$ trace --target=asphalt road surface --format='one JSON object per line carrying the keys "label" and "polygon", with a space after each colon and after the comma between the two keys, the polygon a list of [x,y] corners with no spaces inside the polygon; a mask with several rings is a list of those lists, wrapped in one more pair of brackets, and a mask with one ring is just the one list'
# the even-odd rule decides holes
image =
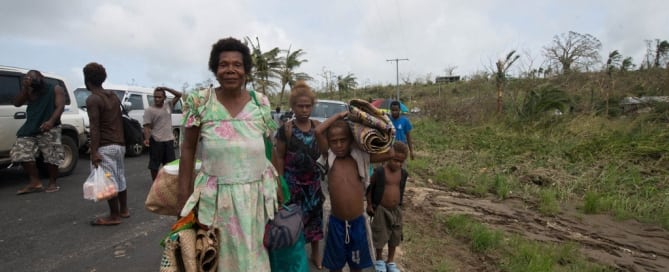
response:
{"label": "asphalt road surface", "polygon": [[[107,201],[97,202],[83,199],[82,185],[89,173],[89,161],[87,155],[82,155],[75,170],[72,175],[59,179],[60,191],[53,193],[40,192],[17,196],[15,192],[28,183],[27,178],[20,168],[0,171],[0,243],[0,271],[158,271],[162,249],[159,242],[169,230],[175,218],[153,214],[145,210],[143,204],[151,183],[150,173],[147,168],[148,155],[125,159],[128,188],[128,201],[131,217],[123,220],[122,224],[115,226],[91,226],[90,221],[97,216],[105,216],[108,212]],[[42,178],[45,187],[48,180]]]}
{"label": "asphalt road surface", "polygon": [[[159,242],[168,232],[175,218],[153,214],[144,209],[144,202],[152,181],[147,167],[148,155],[125,159],[126,175],[128,187],[128,200],[131,216],[116,226],[93,226],[89,223],[96,217],[108,214],[107,201],[97,202],[83,199],[82,186],[90,171],[88,156],[82,154],[73,175],[58,179],[60,190],[54,193],[39,192],[16,196],[17,191],[29,183],[21,168],[4,169],[0,171],[0,271],[85,271],[92,272],[121,271],[125,272],[142,271],[158,271],[162,249]],[[42,177],[43,185],[47,185],[48,179]],[[312,264],[311,271],[318,271]],[[311,252],[307,245],[307,255]]]}

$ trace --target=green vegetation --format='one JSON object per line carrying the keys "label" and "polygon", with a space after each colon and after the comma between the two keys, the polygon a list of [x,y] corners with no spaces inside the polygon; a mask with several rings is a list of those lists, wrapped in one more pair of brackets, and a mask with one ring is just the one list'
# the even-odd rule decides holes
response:
{"label": "green vegetation", "polygon": [[[619,103],[625,96],[669,96],[669,69],[652,68],[641,71],[617,70],[613,72],[572,73],[546,78],[508,79],[505,83],[503,113],[497,113],[496,82],[483,75],[464,81],[440,85],[428,84],[404,85],[401,96],[409,108],[418,107],[422,112],[408,115],[414,126],[413,134],[416,158],[408,162],[412,177],[421,181],[431,180],[430,186],[467,193],[479,197],[500,199],[519,198],[545,216],[558,215],[565,209],[577,208],[583,215],[601,213],[621,219],[632,219],[669,228],[669,131],[669,104],[655,103],[644,112],[625,115]],[[463,223],[457,217],[447,220],[448,231],[460,239],[470,241],[471,250],[489,256],[499,256],[501,268],[506,271],[601,271],[605,270],[578,258],[578,245],[555,245],[550,243],[534,242]],[[387,97],[394,96],[394,86],[374,86],[343,94],[343,99]],[[422,256],[414,261],[429,264],[430,270],[447,271],[454,268],[446,263],[439,269],[442,260]],[[438,250],[439,246],[427,239],[422,244],[415,240],[411,247],[421,246],[426,252]],[[340,94],[319,93],[319,99],[339,99]],[[616,79],[615,86],[603,87],[612,77]]]}
{"label": "green vegetation", "polygon": [[[630,58],[612,50],[603,70],[574,66],[573,59],[553,60],[560,62],[558,67],[521,73],[520,78],[513,78],[505,73],[505,64],[514,61],[513,51],[500,61],[496,73],[484,72],[469,76],[465,80],[444,84],[432,84],[429,80],[400,86],[402,101],[410,108],[419,108],[421,112],[410,114],[416,159],[408,161],[412,177],[436,187],[467,193],[482,198],[494,197],[499,200],[520,198],[531,208],[548,217],[558,215],[566,209],[577,208],[585,219],[588,214],[608,214],[620,219],[634,219],[669,229],[669,137],[669,103],[653,103],[622,107],[621,102],[627,96],[669,96],[669,68],[664,61],[658,64],[652,60],[667,59],[669,43],[656,40],[658,50],[635,70]],[[500,267],[506,271],[601,271],[606,270],[580,259],[578,245],[558,245],[527,240],[488,229],[468,219],[455,217],[446,220],[448,232],[461,239],[469,241],[472,251],[490,256],[498,256]],[[395,87],[388,85],[319,93],[319,99],[386,98],[395,96]],[[577,37],[585,37],[591,51],[582,58],[594,57],[601,46],[594,37],[570,32],[554,39],[567,40]],[[418,259],[430,265],[432,270],[447,271],[452,268],[447,264],[440,270],[437,259]]]}
{"label": "green vegetation", "polygon": [[529,240],[517,235],[513,235],[500,231],[491,229],[467,215],[456,215],[443,218],[442,221],[446,231],[456,237],[467,241],[470,245],[472,251],[478,253],[495,250],[494,257],[503,271],[526,271],[530,272],[571,271],[608,271],[605,267],[588,262],[580,253],[577,246],[572,244],[565,244],[545,243]]}
{"label": "green vegetation", "polygon": [[611,89],[608,93],[615,103],[609,104],[608,115],[602,109],[603,99],[590,91],[599,82],[608,78],[606,73],[575,73],[548,79],[509,80],[506,89],[505,113],[496,114],[495,82],[484,80],[471,80],[438,87],[430,85],[412,87],[413,105],[422,109],[419,115],[410,116],[414,124],[413,137],[418,158],[408,163],[413,175],[425,180],[430,179],[437,185],[483,197],[493,195],[500,199],[518,197],[535,204],[536,209],[547,216],[558,214],[566,203],[575,203],[583,213],[608,213],[620,219],[634,218],[643,222],[659,224],[669,229],[669,200],[665,197],[669,192],[669,163],[667,156],[669,149],[669,104],[654,104],[647,113],[623,115],[617,102],[634,89],[645,95],[668,95],[669,70],[660,69],[620,72],[615,89]]}
{"label": "green vegetation", "polygon": [[668,134],[663,123],[646,122],[637,118],[612,119],[595,116],[563,116],[549,127],[514,127],[518,124],[487,122],[482,124],[458,126],[451,122],[439,127],[440,122],[426,118],[414,119],[415,126],[414,135],[418,149],[423,151],[417,160],[410,161],[409,165],[415,175],[434,180],[435,184],[481,196],[491,193],[502,199],[517,196],[537,203],[538,210],[547,215],[559,214],[561,202],[581,202],[585,213],[609,212],[620,218],[633,218],[669,227],[669,200],[665,196],[669,194],[666,153],[669,149]]}

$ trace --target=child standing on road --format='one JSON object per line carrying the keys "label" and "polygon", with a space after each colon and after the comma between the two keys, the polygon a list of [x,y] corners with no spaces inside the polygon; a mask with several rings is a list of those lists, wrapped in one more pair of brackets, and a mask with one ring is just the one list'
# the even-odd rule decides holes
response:
{"label": "child standing on road", "polygon": [[362,151],[353,145],[353,137],[347,121],[341,120],[347,116],[347,112],[342,112],[329,118],[316,128],[316,132],[319,142],[319,148],[323,156],[327,158],[328,169],[328,186],[332,210],[328,221],[323,266],[333,271],[341,271],[347,262],[351,271],[360,271],[373,265],[368,243],[364,212],[365,180],[367,168],[370,162],[378,162],[385,161],[393,157],[393,151],[381,154],[370,154]]}
{"label": "child standing on road", "polygon": [[[367,212],[370,217],[373,217],[371,225],[373,245],[376,251],[375,271],[400,272],[394,260],[395,250],[402,240],[402,216],[400,208],[408,175],[407,171],[401,167],[407,157],[409,150],[406,144],[398,141],[393,144],[394,154],[393,158],[381,166],[375,169],[370,180],[370,184],[367,191]],[[382,257],[383,248],[388,243],[388,253],[387,264]]]}

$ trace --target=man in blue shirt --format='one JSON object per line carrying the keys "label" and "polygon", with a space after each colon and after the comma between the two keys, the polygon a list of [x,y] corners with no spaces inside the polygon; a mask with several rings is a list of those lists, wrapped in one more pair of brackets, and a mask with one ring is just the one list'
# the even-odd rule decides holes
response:
{"label": "man in blue shirt", "polygon": [[412,129],[411,123],[408,118],[400,114],[401,110],[400,101],[393,101],[390,105],[391,118],[390,118],[396,130],[395,139],[408,145],[409,149],[409,156],[412,161],[414,157],[411,135],[410,132]]}

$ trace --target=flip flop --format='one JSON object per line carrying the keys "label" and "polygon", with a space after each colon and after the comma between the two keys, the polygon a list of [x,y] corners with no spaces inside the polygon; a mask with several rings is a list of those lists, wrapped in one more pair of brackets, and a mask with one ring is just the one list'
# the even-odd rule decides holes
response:
{"label": "flip flop", "polygon": [[58,186],[50,186],[44,191],[47,193],[51,193],[59,191],[60,187]]}
{"label": "flip flop", "polygon": [[378,260],[374,262],[374,264],[375,272],[385,272],[387,271],[387,267],[385,261],[381,260]]}
{"label": "flip flop", "polygon": [[399,268],[397,267],[396,263],[392,262],[388,263],[387,264],[387,272],[400,272]]}
{"label": "flip flop", "polygon": [[120,216],[122,218],[128,218],[130,217],[130,213],[128,212],[126,213],[121,213]]}
{"label": "flip flop", "polygon": [[119,221],[108,221],[108,219],[98,218],[97,218],[93,220],[89,223],[93,226],[111,226],[118,225],[121,223],[119,219]]}
{"label": "flip flop", "polygon": [[41,186],[35,187],[27,186],[22,189],[18,191],[17,191],[16,195],[21,195],[38,192],[41,192],[44,188]]}

